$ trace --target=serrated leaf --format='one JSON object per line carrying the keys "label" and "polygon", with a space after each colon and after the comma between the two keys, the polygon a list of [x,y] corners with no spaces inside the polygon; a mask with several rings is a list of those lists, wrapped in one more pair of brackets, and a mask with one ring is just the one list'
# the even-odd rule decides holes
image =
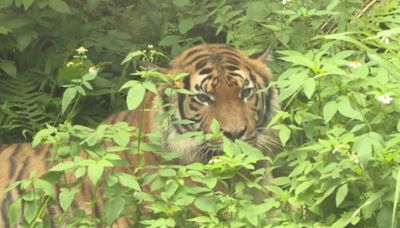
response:
{"label": "serrated leaf", "polygon": [[276,177],[278,178],[274,178],[270,180],[270,184],[271,183],[275,185],[280,186],[286,185],[291,183],[291,182],[290,178],[286,177]]}
{"label": "serrated leaf", "polygon": [[141,51],[132,51],[134,52],[130,52],[124,59],[121,63],[121,65],[125,64],[125,63],[130,61],[134,58],[138,56],[144,55],[143,54],[143,52]]}
{"label": "serrated leaf", "polygon": [[211,123],[210,129],[213,134],[219,134],[220,132],[220,126],[219,122],[215,119],[213,119]]}
{"label": "serrated leaf", "polygon": [[170,168],[165,168],[161,169],[158,171],[160,176],[167,177],[171,177],[176,176],[176,171],[174,169]]}
{"label": "serrated leaf", "polygon": [[113,135],[113,139],[115,143],[116,142],[119,146],[123,147],[127,146],[128,142],[129,144],[130,138],[130,133],[121,131],[118,132]]}
{"label": "serrated leaf", "polygon": [[30,33],[24,33],[24,34],[17,36],[16,42],[16,47],[17,47],[19,51],[23,51],[30,43],[32,39],[32,34]]}
{"label": "serrated leaf", "polygon": [[136,177],[132,175],[124,173],[119,173],[118,176],[119,181],[121,184],[122,185],[135,190],[137,191],[141,191],[139,183],[137,181]]}
{"label": "serrated leaf", "polygon": [[29,223],[31,223],[35,217],[36,214],[38,209],[39,209],[39,205],[38,202],[32,201],[25,201],[24,206],[24,214],[25,220]]}
{"label": "serrated leaf", "polygon": [[127,101],[128,110],[133,110],[137,108],[141,103],[143,100],[145,96],[146,89],[145,88],[142,84],[138,84],[135,86],[130,88],[127,95]]}
{"label": "serrated leaf", "polygon": [[341,97],[341,98],[338,103],[338,111],[344,116],[348,117],[352,119],[356,119],[362,121],[363,121],[363,118],[360,112],[352,107],[350,101],[348,97]]}
{"label": "serrated leaf", "polygon": [[31,6],[34,0],[22,0],[22,2],[24,6],[25,11]]}
{"label": "serrated leaf", "polygon": [[157,94],[157,89],[154,83],[150,81],[145,81],[144,83],[143,81],[143,86],[149,91],[155,94]]}
{"label": "serrated leaf", "polygon": [[65,211],[70,207],[75,197],[75,195],[77,192],[77,190],[71,190],[66,188],[62,188],[60,193],[59,196],[59,200],[61,208]]}
{"label": "serrated leaf", "polygon": [[60,13],[64,13],[67,14],[71,13],[69,6],[63,1],[61,0],[49,0],[49,7],[50,7],[56,11]]}
{"label": "serrated leaf", "polygon": [[111,200],[106,202],[104,205],[104,207],[105,221],[107,225],[111,226],[112,223],[118,218],[122,211],[125,203],[124,197],[123,199],[122,196],[119,196],[119,197],[111,199]]}
{"label": "serrated leaf", "polygon": [[62,113],[64,114],[66,110],[71,103],[74,98],[76,97],[77,91],[75,88],[71,87],[65,90],[62,99]]}
{"label": "serrated leaf", "polygon": [[312,99],[311,98],[315,90],[316,86],[316,84],[314,78],[310,78],[305,81],[304,80],[303,86],[303,90],[308,99]]}
{"label": "serrated leaf", "polygon": [[185,206],[189,205],[194,201],[195,197],[190,195],[185,195],[175,201],[175,203],[176,205]]}
{"label": "serrated leaf", "polygon": [[310,181],[306,181],[301,183],[297,186],[295,190],[295,194],[298,195],[306,190],[314,184],[316,183],[312,180],[308,180]]}
{"label": "serrated leaf", "polygon": [[290,129],[285,125],[280,125],[283,127],[280,127],[279,132],[279,138],[283,146],[285,146],[287,142],[290,137],[291,133]]}
{"label": "serrated leaf", "polygon": [[101,177],[104,171],[104,167],[98,164],[92,164],[88,166],[88,172],[87,172],[89,177],[93,184],[95,186]]}
{"label": "serrated leaf", "polygon": [[185,34],[194,27],[195,24],[193,19],[191,18],[185,18],[187,19],[183,19],[179,21],[179,23],[178,27],[179,31],[181,34]]}
{"label": "serrated leaf", "polygon": [[73,168],[75,167],[75,163],[71,161],[66,161],[68,162],[65,162],[58,164],[50,169],[49,171],[62,171]]}
{"label": "serrated leaf", "polygon": [[338,104],[334,101],[330,101],[324,105],[323,110],[323,116],[325,123],[328,123],[333,117],[336,113],[338,109]]}
{"label": "serrated leaf", "polygon": [[9,223],[10,227],[17,227],[17,225],[20,219],[21,211],[22,199],[18,199],[12,203],[8,210],[8,215]]}
{"label": "serrated leaf", "polygon": [[40,179],[39,179],[34,182],[35,188],[41,189],[44,192],[48,194],[51,198],[56,199],[56,195],[55,193],[54,186],[50,183],[44,180]]}
{"label": "serrated leaf", "polygon": [[215,210],[216,201],[212,198],[208,197],[197,197],[194,202],[194,205],[200,210],[209,213],[213,213]]}
{"label": "serrated leaf", "polygon": [[342,185],[337,191],[336,194],[336,207],[338,207],[343,201],[347,195],[348,191],[348,187],[347,184]]}
{"label": "serrated leaf", "polygon": [[211,218],[210,218],[206,216],[197,216],[197,217],[189,219],[187,220],[189,221],[199,223],[210,223],[212,222]]}

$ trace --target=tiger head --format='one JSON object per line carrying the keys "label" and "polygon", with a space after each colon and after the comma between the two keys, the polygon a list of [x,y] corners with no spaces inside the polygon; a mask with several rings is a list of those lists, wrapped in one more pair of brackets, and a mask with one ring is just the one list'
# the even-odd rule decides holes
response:
{"label": "tiger head", "polygon": [[177,142],[172,140],[178,135],[188,131],[198,131],[209,132],[212,119],[217,119],[225,136],[233,140],[238,139],[246,141],[266,153],[270,152],[273,145],[277,143],[275,136],[272,131],[266,128],[272,117],[279,108],[276,90],[272,87],[266,89],[269,85],[271,78],[271,72],[265,63],[267,50],[253,55],[249,57],[240,51],[227,45],[215,44],[206,44],[193,47],[185,51],[172,60],[166,71],[170,73],[187,72],[188,76],[182,79],[181,83],[183,88],[191,91],[193,95],[178,94],[171,100],[177,109],[172,119],[187,119],[194,122],[190,125],[174,125],[168,130],[167,139],[169,150],[182,152],[181,162],[185,163],[196,162],[208,162],[217,152],[214,146],[206,142],[199,144],[191,139],[184,140]]}

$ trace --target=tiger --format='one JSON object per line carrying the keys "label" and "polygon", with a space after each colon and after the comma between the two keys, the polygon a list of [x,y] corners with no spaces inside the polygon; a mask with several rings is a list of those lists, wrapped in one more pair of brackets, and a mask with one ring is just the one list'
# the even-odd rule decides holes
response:
{"label": "tiger", "polygon": [[[190,138],[179,141],[172,140],[178,136],[190,131],[197,131],[210,132],[210,127],[213,119],[217,120],[224,135],[231,140],[239,139],[249,143],[267,155],[271,153],[278,144],[277,135],[274,131],[267,127],[273,117],[280,109],[276,89],[270,85],[272,78],[272,71],[267,65],[266,60],[270,53],[269,49],[265,49],[252,55],[247,55],[243,52],[226,44],[200,44],[185,50],[170,61],[169,65],[162,67],[157,67],[158,71],[168,74],[174,74],[185,72],[188,76],[181,79],[177,84],[182,88],[192,92],[188,94],[178,93],[168,100],[177,111],[173,113],[172,120],[191,120],[190,124],[180,125],[171,125],[165,130],[166,146],[169,151],[179,151],[180,155],[176,162],[180,164],[187,164],[196,162],[207,163],[218,153],[213,145],[206,142],[199,143]],[[48,163],[43,161],[50,156],[49,144],[40,145],[33,149],[29,143],[22,143],[8,146],[0,149],[0,170],[2,174],[0,178],[0,189],[4,189],[10,184],[20,179],[27,178],[32,170],[36,170],[38,175],[45,173],[49,168]],[[125,110],[108,117],[103,123],[112,124],[123,121],[133,126],[142,125],[144,132],[150,132],[157,125],[154,120],[156,112],[145,112],[141,123],[138,117],[138,110]],[[1,210],[1,216],[0,227],[8,227],[7,214],[10,203],[18,196],[18,192],[13,191],[0,194]],[[167,102],[167,96],[163,93],[164,87],[161,83],[158,87],[159,94],[147,93],[143,102],[144,108],[151,108],[154,100],[158,98],[163,102]],[[160,159],[147,153],[144,158],[146,164],[158,164]],[[265,183],[267,183],[271,174],[266,174]],[[129,158],[132,166],[136,164]],[[161,112],[169,110],[158,110]]]}

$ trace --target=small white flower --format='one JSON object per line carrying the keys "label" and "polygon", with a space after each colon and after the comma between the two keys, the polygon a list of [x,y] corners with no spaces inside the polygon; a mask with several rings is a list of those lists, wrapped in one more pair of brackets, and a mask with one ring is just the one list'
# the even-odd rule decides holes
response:
{"label": "small white flower", "polygon": [[79,54],[84,54],[89,51],[83,46],[80,46],[77,50],[76,48],[76,52]]}
{"label": "small white flower", "polygon": [[355,60],[346,65],[349,67],[355,69],[361,67],[362,64],[357,60]]}
{"label": "small white flower", "polygon": [[292,0],[282,0],[282,4],[285,5]]}
{"label": "small white flower", "polygon": [[67,62],[66,66],[69,67],[73,66],[74,64],[75,66],[74,62],[70,61],[68,62]]}
{"label": "small white flower", "polygon": [[151,44],[149,44],[148,47],[148,49],[153,49],[153,45]]}
{"label": "small white flower", "polygon": [[214,156],[214,158],[213,156],[209,162],[209,164],[215,164],[221,162],[221,159],[217,158],[219,157]]}
{"label": "small white flower", "polygon": [[377,100],[383,104],[390,104],[392,102],[393,98],[390,94],[386,93],[382,95],[377,97]]}
{"label": "small white flower", "polygon": [[353,154],[353,155],[350,156],[350,160],[357,164],[359,163],[359,161],[358,156]]}
{"label": "small white flower", "polygon": [[386,44],[389,44],[390,42],[389,35],[387,34],[383,34],[380,40],[382,42]]}
{"label": "small white flower", "polygon": [[89,68],[89,73],[96,74],[98,70],[96,66],[93,66]]}

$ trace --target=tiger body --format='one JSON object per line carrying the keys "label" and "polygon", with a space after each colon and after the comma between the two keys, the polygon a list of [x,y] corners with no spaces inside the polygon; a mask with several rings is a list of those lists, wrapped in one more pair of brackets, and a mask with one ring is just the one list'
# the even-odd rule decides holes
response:
{"label": "tiger body", "polygon": [[[177,163],[185,164],[196,162],[207,163],[213,156],[218,155],[218,151],[211,145],[206,142],[197,143],[192,139],[186,139],[175,143],[173,139],[177,136],[189,131],[198,131],[209,132],[212,119],[217,119],[225,136],[233,140],[238,139],[246,141],[259,149],[266,154],[270,154],[277,143],[276,136],[274,132],[266,128],[272,117],[279,108],[276,90],[272,87],[258,94],[258,90],[268,87],[271,79],[271,72],[264,62],[267,52],[262,52],[249,57],[240,51],[230,46],[217,44],[206,44],[195,46],[186,50],[171,61],[168,67],[158,69],[162,72],[172,74],[184,72],[189,74],[178,84],[183,88],[191,91],[194,95],[178,94],[168,100],[177,110],[172,116],[172,120],[188,119],[194,122],[186,125],[172,125],[166,130],[165,137],[169,151],[176,151],[181,153]],[[10,184],[20,179],[28,178],[31,171],[35,170],[39,176],[46,172],[50,168],[49,163],[44,160],[50,156],[50,145],[41,145],[36,148],[32,148],[29,143],[9,145],[1,150],[0,170],[2,174],[0,178],[0,190],[4,189]],[[106,119],[103,123],[110,124],[124,121],[133,126],[142,126],[144,133],[152,131],[157,125],[154,120],[156,113],[164,110],[144,112],[143,121],[139,121],[138,109],[133,111],[122,111]],[[12,201],[18,197],[18,191],[0,192],[0,200],[2,211],[0,227],[7,227],[7,211]],[[148,93],[143,102],[145,108],[151,109],[153,100],[158,96],[162,101],[166,101],[162,85],[159,85],[159,95]],[[145,164],[159,164],[159,159],[150,153],[144,153]],[[136,163],[135,157],[125,157],[133,167]]]}

